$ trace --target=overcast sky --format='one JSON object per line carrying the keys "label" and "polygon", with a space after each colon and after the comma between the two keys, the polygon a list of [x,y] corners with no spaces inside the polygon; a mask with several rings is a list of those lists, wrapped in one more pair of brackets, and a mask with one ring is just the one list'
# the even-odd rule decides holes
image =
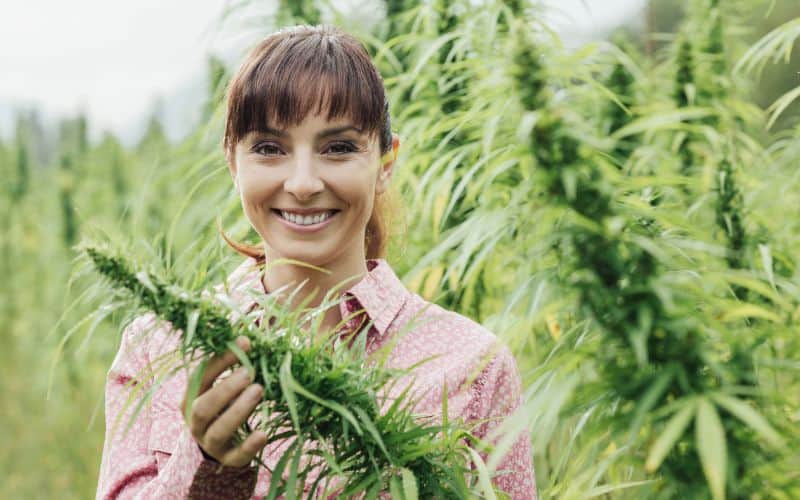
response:
{"label": "overcast sky", "polygon": [[[24,0],[4,0],[0,13],[0,112],[0,133],[7,136],[10,131],[9,110],[23,104],[36,106],[49,118],[70,115],[82,109],[87,112],[94,136],[107,127],[123,135],[152,112],[156,95],[174,100],[203,86],[206,55],[211,51],[238,51],[254,40],[255,32],[239,25],[219,26],[218,21],[229,0]],[[545,2],[558,5],[559,11],[552,14],[550,25],[559,30],[565,38],[605,32],[641,11],[644,0],[559,0]],[[259,12],[266,13],[274,9],[270,2],[263,2]],[[365,3],[374,6],[374,1],[347,0],[347,4]]]}

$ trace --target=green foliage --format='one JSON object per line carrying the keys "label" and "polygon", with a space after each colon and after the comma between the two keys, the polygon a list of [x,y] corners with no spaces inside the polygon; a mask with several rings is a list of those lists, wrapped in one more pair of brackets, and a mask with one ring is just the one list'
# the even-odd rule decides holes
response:
{"label": "green foliage", "polygon": [[[252,318],[230,323],[224,307],[169,284],[154,274],[141,271],[134,274],[125,258],[98,247],[89,246],[84,250],[96,270],[109,280],[112,287],[123,290],[136,301],[181,332],[181,351],[185,361],[200,359],[232,349],[238,352],[241,364],[254,370],[254,382],[264,387],[260,412],[264,419],[256,428],[266,433],[269,444],[290,439],[291,443],[273,471],[272,496],[286,494],[302,495],[306,477],[314,468],[318,473],[311,495],[320,488],[326,491],[329,479],[344,476],[343,484],[332,483],[345,497],[356,493],[388,490],[390,483],[402,479],[405,491],[411,489],[424,498],[469,498],[468,442],[474,447],[477,442],[468,432],[448,422],[419,424],[414,420],[412,400],[406,387],[383,414],[377,395],[389,385],[396,384],[403,372],[365,364],[363,347],[366,330],[360,331],[362,350],[335,346],[336,336],[321,332],[320,326],[324,310],[337,304],[331,291],[319,307],[306,309],[308,298],[294,310],[279,305],[279,297],[288,291],[277,290],[261,300],[268,321],[262,329],[252,326]],[[312,442],[323,462],[299,466],[299,457],[309,451],[303,444]],[[241,334],[252,341],[247,355],[235,347],[234,341]],[[238,434],[241,443],[252,430],[247,422]],[[285,466],[294,481],[279,479]],[[202,370],[197,370],[197,381],[190,381],[190,387],[202,378]]]}
{"label": "green foliage", "polygon": [[314,25],[320,23],[321,17],[321,13],[314,0],[283,0],[279,2],[279,18],[283,24],[287,25],[305,23]]}
{"label": "green foliage", "polygon": [[[677,22],[675,34],[646,34],[641,54],[633,44],[596,42],[568,51],[537,15],[537,7],[521,2],[385,2],[391,16],[369,33],[341,16],[343,27],[364,40],[387,82],[394,127],[402,142],[394,181],[404,201],[406,226],[396,229],[388,257],[409,288],[431,300],[481,321],[510,345],[519,362],[525,386],[524,415],[508,425],[528,425],[541,498],[713,498],[795,498],[800,496],[798,441],[800,437],[800,340],[796,334],[800,313],[800,187],[795,163],[800,152],[800,129],[792,121],[793,105],[800,93],[793,67],[793,86],[767,102],[762,73],[786,71],[799,33],[797,19],[764,17],[795,12],[770,1],[693,0],[675,16],[675,2],[652,2],[655,22]],[[240,240],[257,237],[244,218],[219,147],[223,112],[218,91],[228,77],[213,61],[206,119],[184,141],[169,143],[155,114],[141,147],[127,148],[109,134],[100,145],[83,142],[79,119],[54,142],[33,113],[21,113],[14,137],[0,147],[0,170],[10,181],[0,200],[3,321],[0,359],[5,425],[15,436],[3,461],[5,496],[39,497],[43,491],[74,492],[79,499],[93,494],[102,446],[102,389],[121,326],[130,317],[118,309],[95,307],[107,299],[107,289],[72,266],[75,250],[68,243],[96,233],[118,241],[148,241],[129,249],[139,263],[159,263],[159,273],[189,291],[220,282],[240,260],[218,238],[215,221]],[[307,357],[294,349],[283,376],[284,386],[327,395],[303,370]],[[285,3],[280,15],[303,16],[325,20],[323,2]],[[388,490],[414,496],[409,467],[388,479]],[[61,157],[71,157],[70,211],[62,204]],[[301,420],[312,405],[300,394],[296,416]],[[412,469],[422,496],[425,471]],[[53,386],[46,401],[48,370],[52,364]]]}

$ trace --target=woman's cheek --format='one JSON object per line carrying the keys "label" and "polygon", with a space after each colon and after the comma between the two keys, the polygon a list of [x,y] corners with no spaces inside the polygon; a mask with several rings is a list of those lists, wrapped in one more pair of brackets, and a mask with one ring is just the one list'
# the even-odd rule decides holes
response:
{"label": "woman's cheek", "polygon": [[271,179],[269,176],[249,173],[242,176],[240,190],[242,194],[243,200],[247,200],[250,204],[262,204],[269,195],[274,191],[277,184],[275,179]]}
{"label": "woman's cheek", "polygon": [[250,203],[243,199],[242,204],[245,215],[250,222],[251,226],[258,232],[260,233],[259,228],[259,221]]}
{"label": "woman's cheek", "polygon": [[241,189],[241,201],[243,209],[251,224],[256,229],[260,226],[266,223],[265,216],[270,213],[268,203],[262,190],[255,189],[252,185],[249,185]]}

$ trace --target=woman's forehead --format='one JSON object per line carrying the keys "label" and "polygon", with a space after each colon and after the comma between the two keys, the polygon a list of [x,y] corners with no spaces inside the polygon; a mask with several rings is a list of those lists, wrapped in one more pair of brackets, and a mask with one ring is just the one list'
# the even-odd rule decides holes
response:
{"label": "woman's forehead", "polygon": [[352,118],[347,116],[334,117],[329,119],[325,113],[310,113],[298,123],[281,123],[277,120],[273,119],[254,128],[246,134],[246,138],[263,135],[269,135],[287,138],[294,135],[311,133],[318,139],[340,134],[366,135],[366,131],[357,125]]}

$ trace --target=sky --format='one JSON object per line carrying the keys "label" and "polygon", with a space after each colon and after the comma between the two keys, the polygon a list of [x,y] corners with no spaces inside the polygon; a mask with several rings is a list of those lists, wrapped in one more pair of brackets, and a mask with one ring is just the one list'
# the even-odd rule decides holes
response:
{"label": "sky", "polygon": [[[92,136],[97,137],[104,129],[111,129],[130,142],[142,131],[144,123],[156,107],[157,97],[169,107],[164,117],[168,133],[175,138],[188,129],[188,122],[196,118],[197,99],[204,94],[206,57],[210,52],[235,56],[256,39],[257,30],[240,25],[220,24],[221,16],[232,0],[24,0],[4,0],[0,13],[0,135],[7,137],[11,132],[13,109],[22,106],[38,107],[46,120],[69,116],[83,110],[88,115]],[[643,8],[644,0],[546,0],[548,4],[558,5],[549,15],[548,24],[561,33],[567,43],[599,36],[637,14]],[[261,2],[249,15],[255,27],[260,17],[275,10],[271,2]],[[333,3],[348,8],[375,8],[375,1],[346,0]]]}

